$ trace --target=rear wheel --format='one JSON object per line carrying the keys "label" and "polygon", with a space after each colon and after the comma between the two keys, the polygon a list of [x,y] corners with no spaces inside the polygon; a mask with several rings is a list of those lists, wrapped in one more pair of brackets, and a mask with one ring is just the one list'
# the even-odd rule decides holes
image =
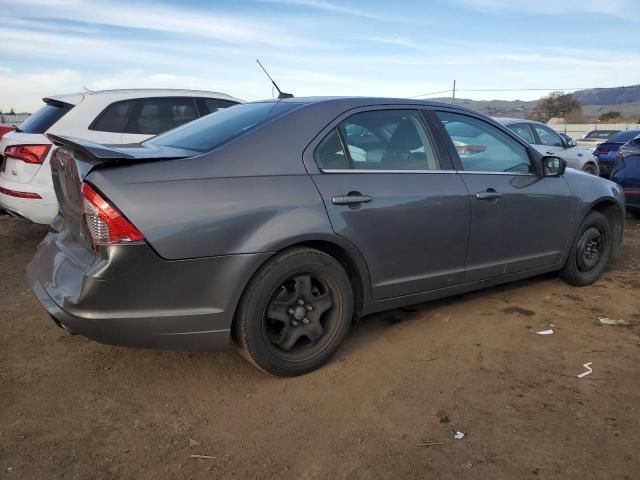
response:
{"label": "rear wheel", "polygon": [[254,364],[268,373],[279,376],[292,376],[304,374],[323,365],[339,347],[350,328],[353,306],[352,288],[347,275],[342,267],[334,258],[317,250],[306,248],[294,248],[276,256],[264,265],[251,281],[239,305],[235,327],[236,340],[244,355]]}
{"label": "rear wheel", "polygon": [[590,162],[586,164],[585,164],[583,168],[583,171],[587,173],[596,176],[600,175],[599,174],[599,170],[596,164]]}
{"label": "rear wheel", "polygon": [[612,249],[612,232],[610,224],[606,216],[599,212],[593,210],[587,216],[580,227],[566,263],[560,274],[561,278],[571,285],[580,286],[590,285],[600,278],[610,258]]}

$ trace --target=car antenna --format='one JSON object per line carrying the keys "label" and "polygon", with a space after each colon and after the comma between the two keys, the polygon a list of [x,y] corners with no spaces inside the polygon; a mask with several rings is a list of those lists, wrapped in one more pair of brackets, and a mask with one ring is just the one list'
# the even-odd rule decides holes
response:
{"label": "car antenna", "polygon": [[258,64],[267,76],[272,83],[275,88],[278,92],[279,93],[278,98],[279,99],[294,98],[294,95],[289,93],[282,92],[278,86],[258,59],[256,59],[256,60]]}

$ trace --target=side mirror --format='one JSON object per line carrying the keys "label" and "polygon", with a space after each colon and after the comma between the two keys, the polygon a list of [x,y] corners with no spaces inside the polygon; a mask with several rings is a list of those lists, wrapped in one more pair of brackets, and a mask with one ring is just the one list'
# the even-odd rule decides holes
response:
{"label": "side mirror", "polygon": [[565,148],[571,148],[576,146],[575,142],[572,138],[565,134],[560,134],[560,135],[562,139],[564,149]]}
{"label": "side mirror", "polygon": [[564,174],[567,166],[567,161],[559,157],[551,156],[546,156],[542,158],[543,172],[544,176],[560,176]]}

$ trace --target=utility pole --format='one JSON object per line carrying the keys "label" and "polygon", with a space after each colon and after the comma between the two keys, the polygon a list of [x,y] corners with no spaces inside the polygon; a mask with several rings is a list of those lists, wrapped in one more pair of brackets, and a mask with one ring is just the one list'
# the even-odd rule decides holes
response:
{"label": "utility pole", "polygon": [[456,81],[455,78],[453,82],[452,99],[452,103],[455,103],[456,93]]}

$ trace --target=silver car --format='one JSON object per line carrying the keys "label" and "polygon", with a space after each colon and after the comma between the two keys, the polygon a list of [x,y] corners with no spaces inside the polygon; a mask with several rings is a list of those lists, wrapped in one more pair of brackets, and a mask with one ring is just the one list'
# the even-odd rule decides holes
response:
{"label": "silver car", "polygon": [[544,124],[539,122],[523,119],[501,118],[493,118],[521,137],[535,148],[539,152],[543,155],[550,155],[562,158],[567,162],[567,166],[594,175],[599,175],[599,170],[598,163],[591,151],[579,146],[571,139],[567,140],[563,138],[555,131]]}

